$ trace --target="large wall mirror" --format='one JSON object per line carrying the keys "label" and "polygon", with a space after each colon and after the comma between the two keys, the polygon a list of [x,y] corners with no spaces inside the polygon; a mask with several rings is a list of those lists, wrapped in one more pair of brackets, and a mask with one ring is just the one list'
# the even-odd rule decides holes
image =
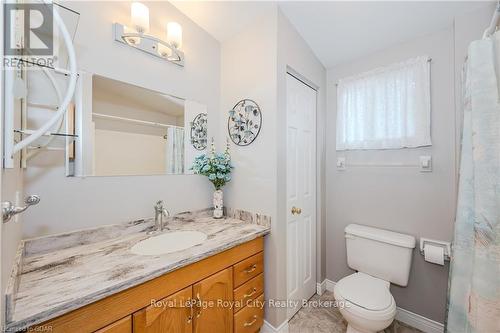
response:
{"label": "large wall mirror", "polygon": [[97,75],[92,75],[91,114],[84,123],[83,138],[86,142],[82,156],[85,160],[85,176],[118,176],[141,175],[181,174],[193,173],[189,170],[195,157],[205,152],[207,145],[207,113],[206,106],[198,103]]}

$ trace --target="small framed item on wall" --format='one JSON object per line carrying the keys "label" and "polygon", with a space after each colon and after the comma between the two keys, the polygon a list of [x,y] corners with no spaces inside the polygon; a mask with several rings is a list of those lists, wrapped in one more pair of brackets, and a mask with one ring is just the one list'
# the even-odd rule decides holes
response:
{"label": "small framed item on wall", "polygon": [[191,145],[197,150],[202,150],[206,149],[207,145],[207,113],[199,113],[190,124],[191,127],[190,130]]}
{"label": "small framed item on wall", "polygon": [[229,111],[228,124],[228,133],[231,140],[237,145],[242,146],[246,146],[252,143],[256,139],[260,132],[262,124],[262,115],[260,107],[255,101],[248,99],[242,99]]}

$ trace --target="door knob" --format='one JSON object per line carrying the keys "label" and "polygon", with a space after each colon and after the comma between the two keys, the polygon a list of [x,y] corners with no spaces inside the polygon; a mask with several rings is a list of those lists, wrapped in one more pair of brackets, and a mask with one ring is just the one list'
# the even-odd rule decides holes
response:
{"label": "door knob", "polygon": [[293,215],[300,215],[301,213],[301,208],[298,208],[294,206],[291,209],[292,216]]}

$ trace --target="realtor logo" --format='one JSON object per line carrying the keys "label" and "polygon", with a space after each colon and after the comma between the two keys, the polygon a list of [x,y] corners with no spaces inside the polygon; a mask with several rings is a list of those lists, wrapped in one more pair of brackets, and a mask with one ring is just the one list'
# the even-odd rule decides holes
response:
{"label": "realtor logo", "polygon": [[5,22],[5,29],[4,50],[5,56],[53,56],[53,4],[25,3],[21,4],[11,3],[4,4]]}

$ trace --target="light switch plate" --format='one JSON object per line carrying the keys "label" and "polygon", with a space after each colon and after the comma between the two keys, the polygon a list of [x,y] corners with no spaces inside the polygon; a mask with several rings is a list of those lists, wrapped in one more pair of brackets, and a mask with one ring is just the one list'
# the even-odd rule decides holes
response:
{"label": "light switch plate", "polygon": [[420,156],[420,171],[423,172],[432,172],[432,157],[428,155],[424,156]]}
{"label": "light switch plate", "polygon": [[338,157],[337,160],[337,170],[346,170],[346,158],[344,157]]}

